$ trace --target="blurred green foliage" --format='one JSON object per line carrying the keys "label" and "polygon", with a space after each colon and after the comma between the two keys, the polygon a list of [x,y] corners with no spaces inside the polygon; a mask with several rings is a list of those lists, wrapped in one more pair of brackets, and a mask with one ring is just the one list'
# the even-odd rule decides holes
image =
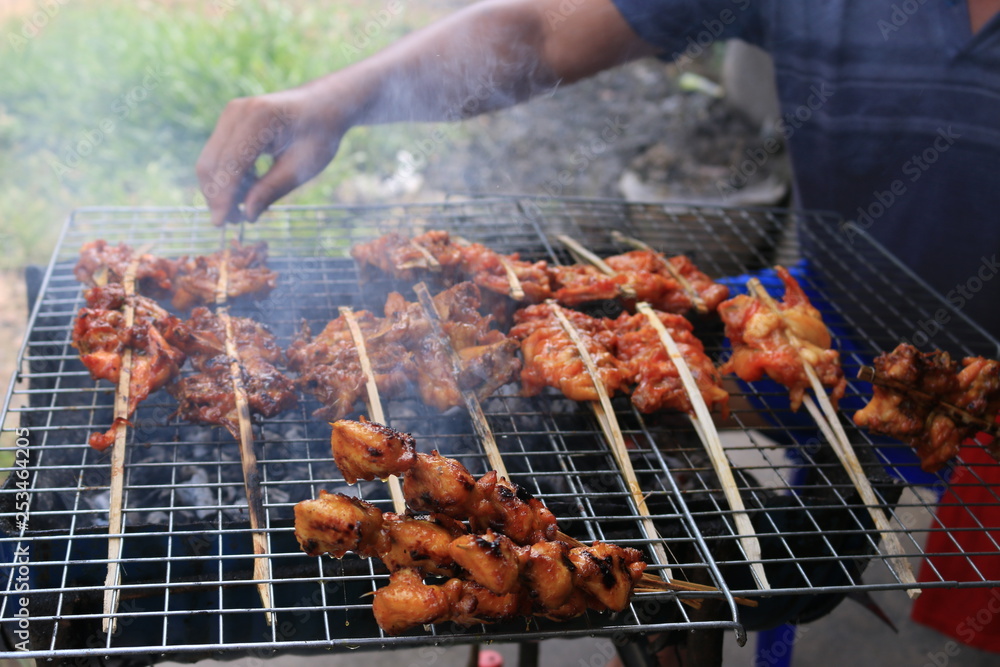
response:
{"label": "blurred green foliage", "polygon": [[[98,2],[47,3],[58,10],[50,15],[13,16],[0,23],[0,244],[0,269],[47,260],[60,224],[72,209],[86,205],[203,205],[203,200],[196,190],[193,165],[223,106],[231,98],[288,88],[358,60],[426,21],[404,2],[396,0],[390,14],[383,3],[250,0],[215,0],[206,3]],[[395,154],[405,140],[402,128],[358,129],[346,136],[339,156],[323,175],[284,201],[298,204],[330,202],[344,177],[359,170],[382,175],[395,166]]]}

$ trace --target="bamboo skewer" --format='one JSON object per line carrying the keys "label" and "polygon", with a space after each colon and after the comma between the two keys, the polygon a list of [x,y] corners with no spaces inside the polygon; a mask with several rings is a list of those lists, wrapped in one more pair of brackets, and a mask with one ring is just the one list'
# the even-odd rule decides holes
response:
{"label": "bamboo skewer", "polygon": [[739,538],[753,573],[762,591],[770,589],[763,565],[761,547],[743,502],[731,468],[708,407],[684,358],[671,335],[653,309],[646,302],[637,304],[637,310],[644,315],[658,334],[662,343],[676,368],[695,413],[689,417],[695,430],[705,447],[731,509]]}
{"label": "bamboo skewer", "polygon": [[414,290],[435,335],[439,340],[451,360],[453,373],[457,385],[461,393],[475,430],[482,443],[490,465],[500,476],[510,479],[493,434],[475,392],[462,388],[459,379],[462,369],[462,363],[450,340],[441,327],[439,314],[432,298],[426,285],[421,282],[414,286]]}
{"label": "bamboo skewer", "polygon": [[397,267],[401,269],[418,268],[424,268],[434,272],[441,272],[441,267],[440,263],[437,259],[429,250],[411,240],[408,245],[416,250],[425,259],[425,263],[417,262],[405,262]]}
{"label": "bamboo skewer", "polygon": [[[385,425],[386,421],[374,375],[363,336],[353,312],[349,307],[342,306],[338,309],[347,324],[358,354],[362,371],[366,380],[367,402],[370,416],[375,422]],[[406,505],[398,476],[390,475],[387,480],[395,512],[401,515],[406,512]]]}
{"label": "bamboo skewer", "polygon": [[[560,242],[568,248],[570,252],[579,262],[589,264],[593,266],[602,273],[608,276],[614,276],[617,272],[599,257],[574,239],[561,233],[557,238]],[[622,285],[619,290],[624,298],[634,299],[636,295],[634,288],[629,285]]]}
{"label": "bamboo skewer", "polygon": [[[548,303],[566,333],[574,343],[591,379],[599,398],[598,401],[591,402],[591,406],[608,443],[614,458],[625,479],[629,492],[632,497],[644,528],[651,543],[651,548],[662,565],[667,566],[669,561],[658,531],[650,518],[650,514],[626,448],[624,440],[604,384],[581,336],[556,302],[549,299]],[[667,580],[673,579],[670,568],[662,570],[662,576]]]}
{"label": "bamboo skewer", "polygon": [[704,300],[685,277],[678,272],[667,258],[647,244],[640,240],[625,235],[615,229],[611,234],[614,240],[640,250],[650,251],[660,258],[661,263],[673,279],[677,281],[685,293],[692,301],[697,312],[704,315],[710,312]]}
{"label": "bamboo skewer", "polygon": [[[216,289],[215,301],[219,307],[217,315],[224,325],[226,353],[230,360],[230,374],[236,406],[240,436],[239,447],[254,553],[253,577],[257,584],[258,593],[265,609],[269,610],[273,606],[269,581],[272,577],[266,534],[262,532],[266,527],[265,512],[260,483],[261,479],[254,446],[254,439],[248,401],[242,379],[242,370],[238,348],[235,343],[232,320],[225,305],[228,297],[228,261],[231,249],[227,246],[223,252]],[[273,621],[271,611],[265,611],[266,622],[270,626]]]}
{"label": "bamboo skewer", "polygon": [[[133,349],[128,345],[122,352],[122,363],[115,395],[114,416],[115,440],[112,450],[110,478],[108,562],[104,593],[102,629],[106,633],[114,633],[117,628],[117,618],[112,615],[117,613],[120,595],[122,538],[124,522],[123,511],[124,483],[124,468],[126,456],[128,415]],[[125,301],[123,308],[125,331],[134,326],[135,314],[135,276],[142,256],[147,250],[143,247],[135,255],[122,278]]]}
{"label": "bamboo skewer", "polygon": [[[888,556],[888,561],[892,564],[901,583],[914,585],[907,589],[907,594],[912,600],[921,595],[914,574],[896,534],[892,531],[887,518],[875,493],[840,422],[839,417],[813,367],[805,358],[799,356],[819,406],[808,396],[804,397],[803,403],[829,442],[852,482],[880,534]],[[755,277],[748,282],[749,290],[780,318],[784,325],[784,332],[789,342],[801,352],[803,347],[797,336],[792,332],[782,312],[775,301]]]}
{"label": "bamboo skewer", "polygon": [[[248,502],[248,509],[254,552],[257,557],[254,560],[254,580],[258,582],[257,586],[260,597],[265,609],[271,609],[271,599],[270,584],[266,582],[271,579],[271,566],[265,532],[265,514],[260,484],[260,477],[254,447],[254,440],[246,392],[242,382],[242,371],[236,346],[234,341],[232,320],[224,307],[218,312],[218,316],[223,322],[226,333],[226,351],[231,360],[230,371],[237,410],[240,434],[239,443],[245,490]],[[272,613],[266,610],[265,614],[268,626],[272,624]]]}

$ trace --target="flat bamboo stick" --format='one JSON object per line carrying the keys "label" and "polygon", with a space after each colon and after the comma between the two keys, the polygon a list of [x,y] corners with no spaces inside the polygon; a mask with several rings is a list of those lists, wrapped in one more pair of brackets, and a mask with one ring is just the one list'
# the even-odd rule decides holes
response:
{"label": "flat bamboo stick", "polygon": [[433,300],[426,285],[421,282],[414,286],[414,290],[434,333],[446,351],[451,361],[454,378],[465,403],[474,427],[482,443],[491,467],[501,476],[510,479],[493,434],[475,392],[462,388],[459,379],[462,369],[462,362],[457,352],[453,347],[450,340],[443,330],[440,323],[440,317]]}
{"label": "flat bamboo stick", "polygon": [[[591,402],[591,406],[632,497],[655,556],[664,567],[670,565],[663,543],[654,524],[650,518],[650,514],[626,448],[623,436],[604,384],[601,380],[596,366],[581,336],[557,303],[552,299],[547,302],[566,333],[574,343],[591,379],[599,398],[598,401]],[[668,581],[673,578],[669,566],[662,571],[663,578]]]}
{"label": "flat bamboo stick", "polygon": [[[367,402],[370,417],[377,423],[385,425],[386,421],[373,371],[371,365],[363,335],[352,310],[348,307],[342,306],[338,309],[347,324],[359,356],[361,368],[366,380]],[[395,513],[402,515],[406,512],[406,504],[398,477],[392,475],[387,479]]]}
{"label": "flat bamboo stick", "polygon": [[[613,269],[602,259],[571,237],[561,234],[556,237],[570,252],[579,262],[592,265],[602,273],[608,276],[614,276],[618,273]],[[619,290],[624,298],[634,299],[636,296],[634,289],[629,285],[622,285]]]}
{"label": "flat bamboo stick", "polygon": [[[121,562],[123,524],[124,468],[126,457],[128,416],[133,349],[130,344],[122,352],[122,362],[115,396],[114,415],[115,440],[112,450],[110,478],[108,563],[104,592],[102,629],[107,633],[114,633],[117,628],[117,618],[113,617],[118,609],[121,578]],[[136,252],[122,279],[125,301],[123,308],[125,331],[131,329],[135,320],[135,276],[145,247]]]}
{"label": "flat bamboo stick", "polygon": [[[254,549],[254,580],[258,582],[257,586],[260,597],[265,609],[272,608],[270,585],[267,581],[271,579],[271,566],[265,532],[266,524],[257,458],[254,449],[254,438],[245,388],[242,381],[242,371],[239,359],[239,353],[234,341],[232,320],[224,307],[218,313],[218,317],[223,321],[226,333],[226,350],[230,360],[230,371],[237,411],[240,435],[239,442],[242,468]],[[272,624],[272,613],[266,610],[265,615],[268,625]]]}
{"label": "flat bamboo stick", "polygon": [[[217,315],[224,325],[226,353],[230,360],[230,374],[237,411],[239,430],[239,446],[245,491],[247,497],[249,519],[252,531],[252,542],[255,555],[253,573],[264,609],[272,608],[271,586],[267,581],[271,579],[271,566],[265,532],[266,524],[258,463],[255,452],[251,418],[245,388],[242,381],[242,372],[239,351],[235,344],[232,321],[225,304],[228,297],[228,263],[231,248],[227,245],[223,251],[216,288],[215,301],[219,308]],[[273,620],[271,611],[265,611],[265,618],[269,626]]]}
{"label": "flat bamboo stick", "polygon": [[731,468],[708,407],[687,364],[676,343],[654,310],[646,302],[637,304],[637,310],[645,316],[658,335],[671,360],[676,367],[695,414],[689,416],[695,430],[705,447],[731,509],[739,538],[753,573],[762,591],[770,589],[763,565],[761,547],[743,502]]}
{"label": "flat bamboo stick", "polygon": [[[901,583],[914,585],[906,591],[911,600],[921,595],[914,574],[896,534],[891,530],[888,520],[860,463],[826,391],[811,364],[802,356],[801,361],[819,405],[819,409],[808,395],[802,401],[829,442],[852,482],[882,538],[883,545]],[[803,348],[801,342],[791,330],[776,302],[756,278],[752,278],[748,283],[749,290],[776,314],[784,324],[783,330],[789,342],[801,353]]]}
{"label": "flat bamboo stick", "polygon": [[426,263],[416,262],[406,262],[399,266],[398,269],[420,268],[424,268],[434,272],[441,272],[441,267],[440,263],[437,259],[430,251],[412,240],[409,243],[410,247],[416,250],[424,259]]}
{"label": "flat bamboo stick", "polygon": [[652,252],[659,258],[664,268],[681,287],[685,293],[692,301],[698,313],[705,314],[709,313],[707,305],[704,300],[685,277],[678,272],[667,258],[661,253],[642,241],[625,235],[615,229],[611,234],[614,240],[637,249]]}

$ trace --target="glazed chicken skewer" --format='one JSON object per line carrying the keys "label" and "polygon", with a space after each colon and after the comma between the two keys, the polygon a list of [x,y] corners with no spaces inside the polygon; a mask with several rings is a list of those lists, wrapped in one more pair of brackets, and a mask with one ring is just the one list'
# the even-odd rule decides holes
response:
{"label": "glazed chicken skewer", "polygon": [[[709,455],[727,500],[734,513],[734,522],[748,561],[760,587],[765,590],[770,589],[761,560],[761,549],[738,489],[709,409],[685,359],[673,338],[655,311],[646,302],[640,302],[635,308],[646,317],[649,325],[654,328],[671,361],[675,366],[689,400],[691,408],[688,415],[694,429]],[[594,254],[570,237],[561,234],[558,239],[573,251],[580,259],[594,264],[599,270],[613,277],[616,272]],[[693,292],[687,281],[679,282]],[[704,301],[698,297],[698,302],[704,307]],[[559,321],[569,322],[563,315]],[[599,414],[598,419],[604,425],[604,421]],[[662,264],[670,266],[665,259]],[[561,313],[556,309],[557,316]]]}
{"label": "glazed chicken skewer", "polygon": [[[528,545],[541,541],[557,540],[576,547],[586,545],[558,530],[556,518],[543,503],[492,470],[476,480],[464,465],[435,451],[428,454],[416,451],[414,438],[388,427],[368,421],[340,420],[332,424],[331,447],[336,464],[350,485],[361,479],[369,481],[395,474],[403,476],[403,491],[410,511],[424,512],[458,521],[468,521],[474,531],[482,533],[491,530],[505,535],[519,545]],[[668,582],[651,574],[643,574],[644,584],[661,590],[714,591],[714,588],[673,579]],[[321,532],[306,536],[320,544],[325,540],[333,545],[323,550],[334,552],[338,550],[324,527]],[[685,603],[696,605],[696,601],[685,599]]]}
{"label": "glazed chicken skewer", "polygon": [[791,345],[798,350],[803,368],[820,407],[816,406],[810,395],[803,396],[803,402],[843,465],[882,538],[889,560],[901,582],[914,585],[906,591],[911,600],[921,595],[912,570],[896,534],[892,529],[877,497],[840,422],[836,411],[819,377],[804,352],[804,347],[775,301],[757,279],[753,278],[747,284],[752,295],[763,303],[781,321],[783,334]]}
{"label": "glazed chicken skewer", "polygon": [[[545,540],[519,546],[506,536],[490,529],[478,534],[468,532],[464,524],[435,514],[423,519],[382,512],[376,507],[357,498],[322,492],[318,499],[300,502],[295,509],[296,536],[304,551],[312,556],[327,553],[339,558],[351,550],[364,558],[379,557],[392,574],[389,586],[376,592],[373,610],[380,627],[390,634],[397,634],[416,625],[443,621],[442,610],[424,599],[418,604],[399,596],[401,583],[430,595],[435,589],[424,585],[420,573],[454,578],[443,587],[457,587],[476,597],[475,604],[464,609],[467,622],[505,620],[523,614],[537,613],[552,618],[571,618],[590,608],[624,610],[645,568],[640,551],[600,542],[574,548],[562,542]],[[495,603],[503,603],[504,613],[484,613]]]}
{"label": "glazed chicken skewer", "polygon": [[[377,423],[386,423],[376,382],[362,332],[351,309],[347,307],[340,307],[339,311],[348,326],[356,351],[359,357],[361,369],[364,375],[367,398],[367,404],[369,412]],[[400,515],[405,512],[405,502],[399,480],[397,476],[391,475],[387,480],[395,512]]]}

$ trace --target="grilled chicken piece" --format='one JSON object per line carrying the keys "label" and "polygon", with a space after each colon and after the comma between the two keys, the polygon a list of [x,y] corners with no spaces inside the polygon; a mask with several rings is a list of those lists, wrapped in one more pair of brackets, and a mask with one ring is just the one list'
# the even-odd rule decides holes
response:
{"label": "grilled chicken piece", "polygon": [[601,272],[597,269],[588,265],[570,265],[564,266],[554,265],[549,267],[551,281],[553,292],[553,298],[562,304],[571,307],[594,301],[617,299],[621,294],[621,283]]}
{"label": "grilled chicken piece", "polygon": [[450,235],[446,232],[438,230],[432,230],[411,239],[407,238],[397,233],[390,233],[370,242],[352,246],[351,255],[365,272],[371,267],[393,278],[409,282],[415,282],[423,278],[430,272],[437,273],[445,284],[450,284],[457,273],[461,259],[459,247],[451,241]]}
{"label": "grilled chicken piece", "polygon": [[[79,351],[81,360],[95,379],[104,379],[118,386],[122,364],[122,355],[127,348],[132,349],[127,416],[134,414],[137,405],[176,376],[185,359],[185,354],[170,343],[165,336],[182,335],[185,328],[179,319],[170,315],[151,300],[142,296],[134,296],[134,322],[132,327],[126,329],[123,308],[127,299],[121,283],[110,283],[102,287],[95,287],[84,292],[88,307],[81,308],[75,321],[71,343]],[[89,439],[90,446],[102,451],[113,444],[117,432],[123,425],[119,420],[106,433],[93,433]]]}
{"label": "grilled chicken piece", "polygon": [[460,625],[503,621],[518,617],[524,606],[521,597],[515,594],[496,595],[476,583],[452,578],[442,585],[429,585],[424,583],[420,574],[414,570],[404,569],[391,574],[388,585],[376,591],[373,602],[373,610],[377,623],[388,635],[398,635],[416,626],[451,621]]}
{"label": "grilled chicken piece", "polygon": [[434,449],[431,454],[417,453],[413,466],[404,474],[402,487],[409,509],[420,512],[436,512],[458,518],[465,518],[472,494],[475,489],[475,480],[469,471],[458,461],[441,455]]}
{"label": "grilled chicken piece", "polygon": [[645,301],[658,310],[678,314],[686,313],[695,306],[691,297],[666,266],[668,262],[673,270],[687,281],[703,302],[708,312],[714,312],[729,295],[729,287],[715,282],[695,266],[687,256],[683,255],[667,258],[659,253],[647,250],[637,250],[606,258],[605,263],[619,273],[622,284],[631,286],[636,293],[636,300]]}
{"label": "grilled chicken piece", "polygon": [[505,256],[477,243],[461,246],[461,272],[479,286],[497,294],[510,295],[510,283],[506,266],[510,267],[522,287],[526,300],[532,303],[540,302],[552,296],[551,282],[547,263],[543,261],[533,263],[522,261],[517,253]]}
{"label": "grilled chicken piece", "polygon": [[426,585],[419,573],[411,569],[403,569],[391,574],[388,585],[376,591],[372,604],[373,613],[380,628],[390,635],[399,635],[409,629],[420,625],[441,622],[448,619],[452,612],[452,596],[441,586]]}
{"label": "grilled chicken piece", "polygon": [[366,556],[373,555],[381,533],[383,514],[377,507],[359,499],[341,494],[332,494],[321,490],[319,498],[300,502],[294,507],[295,523],[295,536],[304,552],[314,557],[327,552],[336,557],[342,557],[350,550]]}
{"label": "grilled chicken piece", "polygon": [[467,517],[474,532],[484,532],[488,529],[503,533],[516,543],[522,545],[555,538],[558,528],[555,516],[551,512],[542,502],[505,478],[499,476],[496,471],[490,471],[477,481],[471,497]]}
{"label": "grilled chicken piece", "polygon": [[[461,283],[434,297],[443,330],[462,361],[462,369],[456,382],[451,356],[434,332],[419,303],[407,302],[399,293],[391,293],[386,302],[384,319],[363,311],[356,316],[381,399],[389,399],[405,395],[414,384],[424,403],[441,410],[464,404],[461,389],[472,391],[481,399],[491,395],[501,386],[513,381],[520,370],[516,344],[499,331],[491,328],[492,320],[479,314],[480,292],[473,283]],[[290,367],[299,372],[299,385],[325,404],[313,415],[332,420],[343,418],[365,394],[365,381],[356,347],[343,318],[332,320],[315,339],[307,326],[289,348]]]}
{"label": "grilled chicken piece", "polygon": [[[341,419],[352,411],[357,403],[365,397],[366,379],[362,371],[359,354],[344,318],[339,317],[330,321],[319,335],[313,337],[307,324],[303,324],[302,330],[287,351],[289,368],[298,373],[297,384],[305,391],[315,396],[323,405],[312,416],[330,421]],[[409,387],[409,378],[417,375],[412,353],[386,333],[392,326],[366,311],[359,311],[353,314],[363,337],[381,399],[389,399],[405,395]]]}
{"label": "grilled chicken piece", "polygon": [[517,548],[511,540],[504,535],[495,533],[490,529],[480,535],[467,534],[452,540],[448,547],[448,551],[453,562],[466,571],[471,579],[495,594],[501,595],[512,592],[517,588],[520,569],[520,561]]}
{"label": "grilled chicken piece", "polygon": [[[963,358],[961,370],[946,352],[921,353],[911,345],[901,344],[891,352],[882,354],[873,361],[879,378],[899,383],[900,387],[874,386],[872,399],[867,406],[854,415],[853,422],[874,432],[892,436],[916,448],[923,469],[930,472],[938,470],[959,451],[962,442],[980,430],[976,425],[963,422],[942,409],[941,402],[955,406],[978,418],[992,421],[1000,410],[1000,363],[980,357]],[[1000,459],[1000,446],[994,441],[989,447],[990,454]],[[909,393],[903,388],[911,388],[922,395]]]}
{"label": "grilled chicken piece", "polygon": [[[644,414],[666,408],[694,414],[692,405],[679,375],[679,371],[664,347],[657,332],[644,314],[631,315],[624,313],[609,323],[617,338],[616,355],[628,369],[636,385],[631,394],[631,402]],[[657,315],[676,343],[684,360],[689,368],[709,409],[720,408],[724,420],[728,415],[729,394],[722,387],[721,377],[710,358],[704,353],[704,345],[693,334],[693,326],[687,319],[678,315],[658,311]]]}
{"label": "grilled chicken piece", "polygon": [[[188,354],[197,373],[174,382],[167,390],[180,402],[176,413],[190,422],[224,426],[235,439],[239,439],[239,421],[231,374],[231,360],[226,351],[226,331],[222,320],[207,308],[198,307],[194,310],[184,329],[176,331],[170,341]],[[292,381],[275,367],[282,362],[283,356],[274,336],[260,324],[248,318],[231,317],[234,342],[239,355],[242,382],[251,414],[272,417],[295,406],[298,400]]]}
{"label": "grilled chicken piece", "polygon": [[402,516],[392,513],[386,513],[383,517],[383,524],[377,547],[377,555],[391,572],[404,568],[417,568],[426,573],[445,576],[455,576],[458,572],[458,563],[454,557],[450,546],[453,540],[468,533],[463,524],[442,515],[432,515],[430,520],[418,519]]}
{"label": "grilled chicken piece", "polygon": [[641,578],[646,566],[642,559],[642,554],[638,550],[601,542],[594,542],[591,546],[577,547],[570,550],[568,558],[573,567],[574,584],[579,589],[585,592],[609,609],[615,611],[622,611],[627,605],[635,585]]}
{"label": "grilled chicken piece", "polygon": [[[786,287],[783,301],[778,303],[781,317],[760,300],[748,295],[739,295],[719,305],[719,313],[725,325],[725,332],[732,342],[733,354],[719,370],[724,374],[733,372],[744,381],[754,382],[766,375],[789,389],[792,409],[797,410],[810,384],[803,365],[803,358],[811,364],[823,385],[832,389],[830,399],[835,404],[843,396],[846,386],[837,351],[830,349],[831,337],[817,309],[812,306],[799,284],[783,266],[775,269]],[[802,351],[789,342],[787,333],[792,333],[802,344]]]}
{"label": "grilled chicken piece", "polygon": [[[111,283],[120,283],[123,279],[128,267],[135,258],[135,250],[125,242],[113,247],[103,240],[95,240],[82,245],[79,261],[74,269],[74,274],[79,281],[89,286],[95,286]],[[177,273],[179,263],[184,260],[169,260],[147,253],[140,255],[135,276],[137,292],[153,298],[162,298],[173,292],[173,281]]]}
{"label": "grilled chicken piece", "polygon": [[535,543],[519,552],[521,577],[526,588],[531,591],[538,608],[545,610],[557,610],[568,602],[575,591],[573,573],[574,567],[569,558],[570,547],[566,543],[558,541],[546,541]]}
{"label": "grilled chicken piece", "polygon": [[[575,343],[565,331],[547,304],[538,304],[518,311],[514,317],[516,324],[509,334],[520,341],[524,364],[521,376],[523,392],[527,395],[536,395],[546,386],[555,387],[572,400],[595,401],[599,396]],[[604,321],[575,311],[566,311],[566,315],[582,337],[608,395],[613,395],[616,391],[625,387],[629,377],[628,369],[614,356],[615,336]]]}
{"label": "grilled chicken piece", "polygon": [[332,424],[331,445],[334,459],[348,484],[354,484],[358,479],[370,481],[376,478],[385,479],[392,475],[399,475],[411,468],[416,460],[415,443],[411,435],[402,433],[383,425],[361,419],[361,421],[340,420]]}
{"label": "grilled chicken piece", "polygon": [[[227,270],[227,297],[231,299],[244,295],[253,295],[259,298],[267,295],[276,287],[278,274],[267,267],[267,245],[264,241],[251,246],[243,246],[234,240],[228,253]],[[214,303],[219,283],[220,267],[226,255],[223,250],[207,256],[199,256],[180,263],[173,303],[174,307],[186,311],[196,305]]]}

